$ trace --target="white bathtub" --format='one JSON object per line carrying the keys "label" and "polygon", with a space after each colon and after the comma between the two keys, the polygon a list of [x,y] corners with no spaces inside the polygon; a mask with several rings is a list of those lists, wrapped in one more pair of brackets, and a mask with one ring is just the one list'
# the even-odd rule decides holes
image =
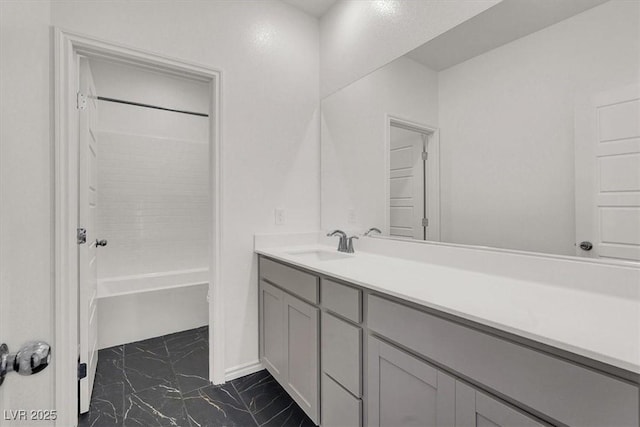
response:
{"label": "white bathtub", "polygon": [[98,303],[98,348],[105,348],[208,325],[208,304],[207,300],[209,277],[207,268],[108,278],[99,280],[97,293]]}
{"label": "white bathtub", "polygon": [[107,278],[98,280],[97,299],[118,296],[156,291],[191,286],[204,285],[209,283],[209,270],[205,268],[200,269],[180,270],[138,275]]}

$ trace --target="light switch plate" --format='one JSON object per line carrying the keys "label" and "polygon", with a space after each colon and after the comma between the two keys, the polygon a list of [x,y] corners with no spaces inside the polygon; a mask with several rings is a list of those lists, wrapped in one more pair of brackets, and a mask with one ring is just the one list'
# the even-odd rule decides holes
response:
{"label": "light switch plate", "polygon": [[285,210],[282,208],[276,208],[275,211],[275,224],[278,225],[283,225],[285,222]]}

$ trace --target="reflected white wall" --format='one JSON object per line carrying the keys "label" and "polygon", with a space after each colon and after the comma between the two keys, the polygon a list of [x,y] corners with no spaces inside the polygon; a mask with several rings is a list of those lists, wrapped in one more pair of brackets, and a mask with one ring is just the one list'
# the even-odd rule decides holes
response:
{"label": "reflected white wall", "polygon": [[[385,209],[384,114],[396,115],[440,129],[441,241],[575,256],[574,161],[574,102],[593,93],[637,82],[640,74],[640,2],[610,1],[566,20],[437,73],[414,61],[415,75],[430,76],[428,81],[412,79],[404,72],[410,58],[403,56],[322,100],[322,224],[324,229],[347,227],[360,231],[383,223]],[[357,213],[357,221],[349,223],[349,209]]]}
{"label": "reflected white wall", "polygon": [[439,73],[439,87],[441,139],[441,177],[442,241],[569,255],[575,255],[575,224],[574,193],[574,112],[576,99],[588,100],[592,94],[637,82],[640,77],[640,2],[611,1],[530,35],[471,59]]}
{"label": "reflected white wall", "polygon": [[[388,115],[432,127],[438,127],[437,73],[411,59],[403,57],[380,69],[323,100],[321,132],[322,138],[322,228],[326,230],[336,228],[362,231],[374,226],[385,228],[385,192],[388,166],[387,161],[386,137],[388,130]],[[355,215],[355,221],[350,221],[350,209]]]}

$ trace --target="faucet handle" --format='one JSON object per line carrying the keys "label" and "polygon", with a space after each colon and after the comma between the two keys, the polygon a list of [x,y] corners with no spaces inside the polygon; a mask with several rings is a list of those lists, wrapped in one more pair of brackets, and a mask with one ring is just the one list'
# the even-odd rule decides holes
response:
{"label": "faucet handle", "polygon": [[382,234],[381,230],[380,229],[376,227],[372,227],[364,233],[364,236],[369,236],[374,232],[379,233],[377,234]]}
{"label": "faucet handle", "polygon": [[349,253],[354,253],[353,240],[354,239],[359,239],[359,237],[355,235],[347,238],[347,247],[346,252]]}
{"label": "faucet handle", "polygon": [[330,232],[325,236],[331,237],[337,235],[342,236],[340,237],[346,238],[346,234],[344,231],[337,229],[335,230]]}

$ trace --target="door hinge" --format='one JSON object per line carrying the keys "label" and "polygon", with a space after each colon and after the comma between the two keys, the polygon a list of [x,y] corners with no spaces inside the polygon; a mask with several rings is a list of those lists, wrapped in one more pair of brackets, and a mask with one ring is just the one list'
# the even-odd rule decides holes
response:
{"label": "door hinge", "polygon": [[78,228],[77,231],[77,244],[82,244],[86,243],[87,233],[86,229],[82,228]]}
{"label": "door hinge", "polygon": [[422,226],[424,227],[428,227],[429,225],[429,219],[427,218],[423,218],[422,221]]}
{"label": "door hinge", "polygon": [[87,364],[85,363],[79,363],[78,366],[78,380],[80,380],[87,377]]}
{"label": "door hinge", "polygon": [[422,160],[426,160],[424,161],[428,160],[428,152],[424,151],[422,153]]}
{"label": "door hinge", "polygon": [[77,109],[80,110],[84,110],[86,109],[87,101],[87,97],[83,94],[80,92],[78,92],[77,95]]}

